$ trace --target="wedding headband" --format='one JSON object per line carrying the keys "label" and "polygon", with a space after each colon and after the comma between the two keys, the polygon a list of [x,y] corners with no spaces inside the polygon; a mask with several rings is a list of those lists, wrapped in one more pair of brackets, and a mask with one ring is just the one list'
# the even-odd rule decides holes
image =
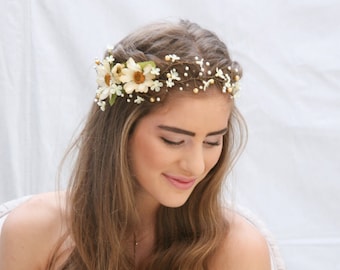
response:
{"label": "wedding headband", "polygon": [[103,112],[108,102],[112,106],[115,102],[116,98],[125,98],[127,102],[133,102],[139,104],[147,99],[151,102],[159,102],[161,99],[158,94],[164,86],[167,91],[172,88],[176,87],[181,91],[191,86],[193,93],[198,93],[201,91],[206,91],[209,86],[219,82],[222,86],[222,93],[227,93],[233,99],[240,89],[239,82],[240,77],[238,69],[230,66],[224,71],[218,67],[214,71],[210,70],[210,63],[196,56],[192,63],[186,62],[182,62],[179,56],[172,54],[166,55],[165,59],[168,64],[163,70],[156,66],[154,61],[135,62],[131,57],[124,63],[116,62],[109,49],[109,55],[105,57],[102,61],[96,60],[95,67],[97,74],[97,80],[98,88],[97,88],[95,101]]}

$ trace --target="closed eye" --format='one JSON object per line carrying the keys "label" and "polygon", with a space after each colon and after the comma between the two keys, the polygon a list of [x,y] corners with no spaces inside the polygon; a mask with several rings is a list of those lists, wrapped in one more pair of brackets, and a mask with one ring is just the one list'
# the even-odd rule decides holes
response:
{"label": "closed eye", "polygon": [[184,140],[179,141],[175,141],[169,140],[163,137],[160,138],[164,141],[162,142],[164,142],[169,145],[172,145],[177,146],[182,144],[183,142],[184,144]]}
{"label": "closed eye", "polygon": [[221,145],[221,142],[219,141],[215,141],[217,142],[203,142],[209,146],[217,146]]}

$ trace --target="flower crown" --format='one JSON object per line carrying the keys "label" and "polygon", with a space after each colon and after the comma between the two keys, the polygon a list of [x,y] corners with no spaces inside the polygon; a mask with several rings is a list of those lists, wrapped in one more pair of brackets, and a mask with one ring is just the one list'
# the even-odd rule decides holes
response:
{"label": "flower crown", "polygon": [[98,88],[97,88],[95,101],[102,111],[104,112],[107,102],[112,106],[114,104],[117,97],[125,97],[127,102],[142,103],[147,97],[151,103],[162,100],[158,94],[164,85],[167,91],[175,86],[180,90],[192,86],[192,92],[197,93],[200,91],[205,91],[209,86],[219,82],[222,86],[222,93],[228,93],[233,99],[240,88],[238,82],[240,78],[239,71],[228,66],[227,71],[217,68],[213,72],[209,69],[210,63],[196,57],[194,62],[190,63],[180,61],[180,57],[174,54],[166,55],[165,59],[168,64],[163,70],[156,66],[154,61],[136,62],[131,57],[124,63],[120,63],[116,62],[109,50],[109,55],[101,61],[97,60],[95,68],[97,72],[97,80]]}

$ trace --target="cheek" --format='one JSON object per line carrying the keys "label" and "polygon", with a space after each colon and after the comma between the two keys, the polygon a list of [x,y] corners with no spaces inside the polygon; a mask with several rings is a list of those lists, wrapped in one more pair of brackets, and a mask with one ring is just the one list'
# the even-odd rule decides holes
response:
{"label": "cheek", "polygon": [[143,164],[145,166],[145,170],[146,169],[154,164],[154,163],[157,159],[158,154],[156,150],[153,146],[152,144],[146,142],[144,143],[139,143],[140,146],[136,149],[135,154],[136,160],[139,164]]}
{"label": "cheek", "polygon": [[134,139],[131,150],[131,156],[133,167],[134,173],[137,177],[145,174],[149,174],[153,172],[152,170],[162,169],[162,166],[165,166],[167,156],[163,149],[155,139],[150,139],[150,136],[147,140],[144,138],[136,136]]}
{"label": "cheek", "polygon": [[206,166],[208,171],[210,171],[216,164],[219,160],[221,156],[222,151],[222,147],[221,147],[217,149],[211,153],[210,154],[206,160]]}

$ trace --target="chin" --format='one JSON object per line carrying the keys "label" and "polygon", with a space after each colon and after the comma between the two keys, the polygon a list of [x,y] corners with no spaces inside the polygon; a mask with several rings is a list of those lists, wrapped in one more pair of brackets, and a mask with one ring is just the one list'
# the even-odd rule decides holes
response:
{"label": "chin", "polygon": [[169,208],[178,208],[184,205],[187,201],[189,197],[189,196],[184,197],[186,198],[182,197],[184,198],[178,198],[171,200],[162,201],[161,204],[162,205]]}

